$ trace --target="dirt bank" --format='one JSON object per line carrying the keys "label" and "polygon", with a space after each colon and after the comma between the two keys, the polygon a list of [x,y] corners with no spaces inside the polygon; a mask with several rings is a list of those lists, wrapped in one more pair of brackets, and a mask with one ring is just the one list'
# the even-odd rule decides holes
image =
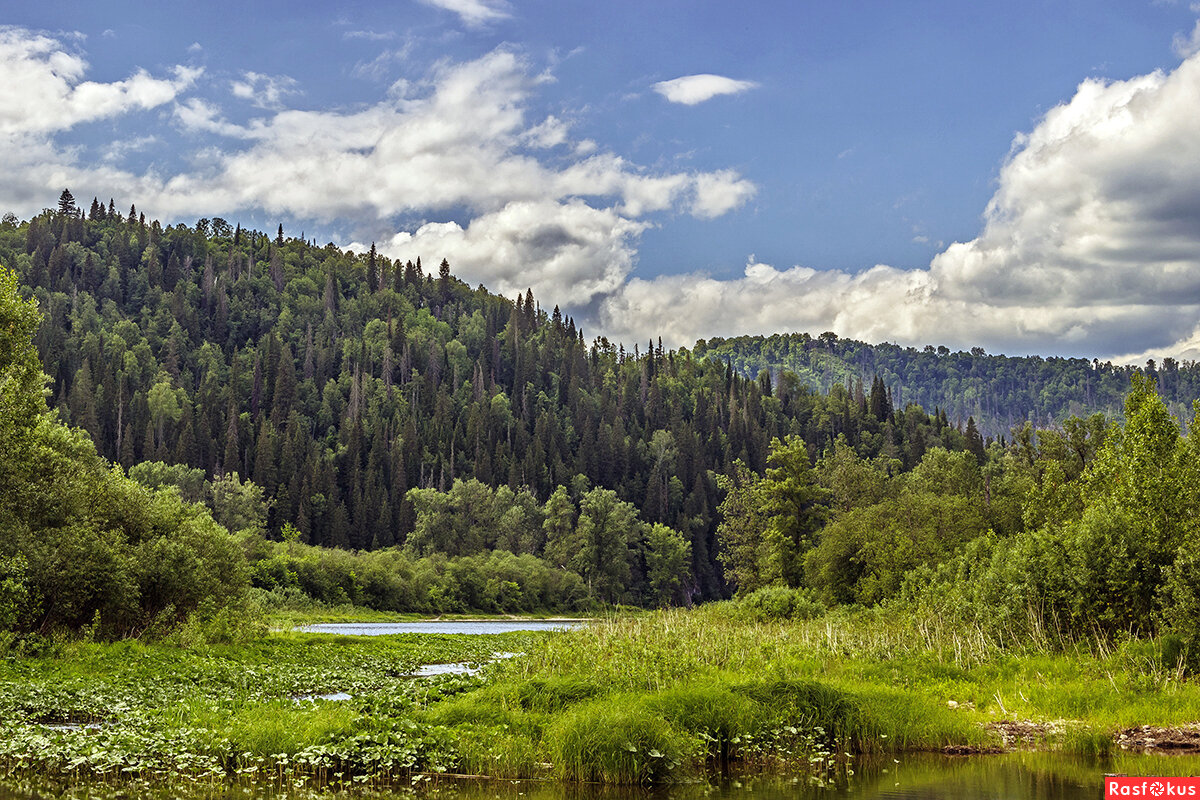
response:
{"label": "dirt bank", "polygon": [[[1189,754],[1200,753],[1200,723],[1188,725],[1168,727],[1144,726],[1122,729],[1113,734],[1114,743],[1123,750],[1135,752],[1156,752]],[[986,729],[997,734],[1002,742],[1002,751],[1045,747],[1049,743],[1061,738],[1072,723],[1063,721],[1039,722],[1024,720],[1002,720],[986,724]],[[948,747],[945,752],[957,755],[964,748]],[[974,748],[970,752],[995,752],[1000,751]]]}

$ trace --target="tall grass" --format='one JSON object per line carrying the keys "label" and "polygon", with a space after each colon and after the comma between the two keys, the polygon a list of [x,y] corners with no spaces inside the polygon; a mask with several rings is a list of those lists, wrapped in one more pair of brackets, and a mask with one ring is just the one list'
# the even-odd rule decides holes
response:
{"label": "tall grass", "polygon": [[786,678],[796,670],[798,664],[847,657],[874,663],[917,657],[962,667],[985,663],[1006,652],[978,631],[954,631],[926,621],[914,621],[877,612],[831,613],[818,619],[791,621],[750,621],[729,615],[719,604],[692,610],[668,610],[635,618],[615,618],[538,643],[523,659],[506,665],[502,674],[530,678],[552,675],[569,675],[621,690],[656,691],[696,675],[726,672]]}
{"label": "tall grass", "polygon": [[[1080,720],[1071,735],[1048,742],[1073,752],[1103,753],[1114,729],[1135,724],[1172,725],[1200,719],[1200,686],[1185,680],[1172,663],[1170,642],[1077,643],[1062,651],[1062,642],[1030,641],[1019,647],[996,640],[981,630],[879,610],[841,610],[811,619],[770,620],[750,615],[731,605],[716,604],[693,610],[669,610],[629,619],[611,619],[532,644],[524,658],[493,667],[493,684],[537,698],[545,689],[547,712],[571,707],[554,686],[586,687],[578,699],[622,696],[625,707],[653,713],[698,739],[708,760],[751,759],[771,749],[761,743],[787,728],[819,733],[828,746],[851,751],[937,750],[950,745],[997,746],[1000,740],[985,728],[989,720]],[[781,743],[777,755],[787,759]]]}
{"label": "tall grass", "polygon": [[683,766],[693,762],[700,745],[696,737],[671,725],[667,720],[647,709],[636,696],[618,695],[602,700],[585,702],[566,709],[557,716],[547,732],[547,748],[558,774],[566,780],[635,784],[661,782],[670,778]]}
{"label": "tall grass", "polygon": [[363,717],[343,704],[331,703],[318,703],[308,707],[289,701],[275,701],[261,704],[249,704],[235,710],[233,714],[213,714],[211,720],[200,717],[193,722],[210,729],[214,742],[222,742],[232,755],[261,757],[284,755],[291,756],[312,745],[321,745],[338,741],[354,733]]}
{"label": "tall grass", "polygon": [[[471,743],[464,748],[464,764],[479,770],[492,765],[506,775],[535,775],[547,765],[562,779],[637,783],[679,779],[732,765],[787,765],[820,771],[832,769],[842,753],[938,748],[951,744],[989,745],[996,740],[978,724],[978,714],[952,711],[937,693],[907,691],[882,675],[852,674],[844,668],[848,659],[879,667],[898,657],[930,656],[903,626],[880,617],[863,624],[854,620],[757,621],[707,608],[690,611],[671,610],[632,618],[613,618],[581,629],[530,642],[523,657],[491,665],[487,687],[430,707],[422,718],[429,723],[471,732],[467,741],[490,741],[486,748]],[[960,669],[938,657],[925,665],[931,674],[957,679]]]}

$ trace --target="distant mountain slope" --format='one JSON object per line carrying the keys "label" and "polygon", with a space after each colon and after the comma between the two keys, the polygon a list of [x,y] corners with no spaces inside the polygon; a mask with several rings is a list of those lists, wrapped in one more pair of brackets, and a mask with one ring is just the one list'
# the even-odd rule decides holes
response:
{"label": "distant mountain slope", "polygon": [[973,415],[981,432],[991,436],[1008,435],[1012,428],[1028,420],[1040,427],[1053,426],[1071,415],[1082,416],[1097,412],[1119,417],[1133,372],[1146,372],[1156,379],[1161,395],[1177,418],[1190,422],[1192,401],[1200,397],[1200,364],[1164,359],[1160,366],[1152,361],[1142,368],[1077,358],[988,356],[981,348],[956,352],[932,345],[919,349],[886,343],[874,345],[825,333],[815,338],[805,333],[700,340],[693,354],[729,364],[737,373],[753,378],[762,370],[794,372],[808,387],[826,393],[836,383],[853,390],[858,381],[869,387],[877,374],[890,389],[896,409],[915,402],[927,410],[943,409],[952,423],[964,423]]}

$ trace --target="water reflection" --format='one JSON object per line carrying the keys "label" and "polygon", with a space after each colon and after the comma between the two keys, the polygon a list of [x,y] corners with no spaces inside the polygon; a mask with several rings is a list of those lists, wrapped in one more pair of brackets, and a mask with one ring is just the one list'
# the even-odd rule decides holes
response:
{"label": "water reflection", "polygon": [[425,664],[412,673],[412,677],[427,677],[443,675],[470,675],[478,673],[482,668],[483,664],[498,660],[516,657],[520,653],[506,652],[495,653],[495,654],[485,662],[474,663],[462,662]]}
{"label": "water reflection", "polygon": [[1103,778],[1106,773],[1157,775],[1200,775],[1200,758],[1186,757],[1120,755],[1108,760],[1081,759],[1057,753],[1016,753],[998,756],[950,757],[920,754],[860,761],[853,776],[845,776],[835,787],[773,786],[767,780],[748,787],[732,787],[721,794],[728,800],[737,800],[745,788],[752,788],[756,800],[854,797],[863,800],[1049,800],[1096,800],[1103,795]]}
{"label": "water reflection", "polygon": [[469,675],[477,673],[481,667],[463,662],[451,663],[428,664],[420,667],[412,673],[412,677],[429,677],[443,675]]}
{"label": "water reflection", "polygon": [[373,636],[409,633],[430,634],[495,634],[522,631],[545,631],[574,629],[585,625],[590,620],[574,619],[553,620],[481,620],[398,622],[360,623],[321,623],[301,627],[302,631],[355,636]]}
{"label": "water reflection", "polygon": [[313,800],[317,798],[348,797],[376,800],[403,798],[410,800],[830,800],[851,797],[864,800],[1096,800],[1102,796],[1104,773],[1137,775],[1200,775],[1200,756],[1142,756],[1120,755],[1105,761],[1080,760],[1059,754],[1018,753],[999,756],[948,757],[912,755],[858,761],[852,774],[843,774],[833,786],[814,786],[804,777],[758,776],[712,782],[698,782],[655,788],[571,785],[531,781],[454,780],[434,777],[391,789],[326,787],[322,789],[236,784],[164,788],[138,787],[134,790],[111,783],[51,783],[43,779],[23,782],[12,779],[0,784],[0,800],[29,800],[53,797],[112,799],[133,797],[156,798],[247,798]]}
{"label": "water reflection", "polygon": [[309,694],[292,695],[292,699],[298,703],[308,701],[322,700],[335,701],[344,701],[352,699],[352,695],[344,692],[329,692],[331,693]]}

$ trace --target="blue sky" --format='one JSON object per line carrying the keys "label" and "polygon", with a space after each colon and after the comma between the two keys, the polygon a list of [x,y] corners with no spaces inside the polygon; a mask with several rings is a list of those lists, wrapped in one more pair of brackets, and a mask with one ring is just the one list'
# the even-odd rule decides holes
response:
{"label": "blue sky", "polygon": [[449,258],[459,276],[511,296],[530,285],[543,305],[561,304],[592,335],[690,346],[699,337],[803,330],[916,345],[1123,358],[1200,357],[1200,39],[1196,8],[1180,2],[847,3],[515,0],[402,0],[390,3],[22,3],[0,19],[0,151],[8,154],[0,207],[24,217],[53,204],[64,185],[87,203],[94,194],[169,222],[211,217],[360,248],[372,242],[396,257]]}

